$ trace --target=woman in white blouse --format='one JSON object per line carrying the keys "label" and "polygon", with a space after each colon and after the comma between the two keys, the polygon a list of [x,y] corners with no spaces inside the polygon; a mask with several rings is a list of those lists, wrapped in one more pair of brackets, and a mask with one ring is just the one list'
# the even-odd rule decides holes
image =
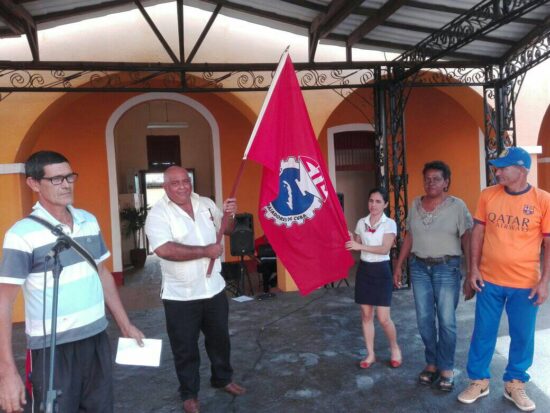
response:
{"label": "woman in white blouse", "polygon": [[398,344],[395,326],[390,316],[390,311],[393,283],[389,253],[394,243],[396,235],[396,222],[384,215],[384,210],[388,205],[388,194],[384,188],[374,188],[369,193],[368,207],[369,215],[359,220],[356,226],[354,240],[347,241],[346,246],[347,250],[361,251],[361,258],[357,272],[355,287],[355,302],[361,305],[362,326],[364,338],[367,350],[367,357],[358,364],[362,368],[369,368],[376,360],[374,349],[374,338],[375,334],[374,323],[375,307],[378,319],[389,341],[391,353],[390,364],[394,369],[402,364],[402,355]]}

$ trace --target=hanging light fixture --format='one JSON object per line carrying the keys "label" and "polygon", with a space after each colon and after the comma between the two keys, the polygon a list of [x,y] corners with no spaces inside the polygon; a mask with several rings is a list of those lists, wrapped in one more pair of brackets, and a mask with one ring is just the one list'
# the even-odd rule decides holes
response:
{"label": "hanging light fixture", "polygon": [[[170,122],[168,118],[168,112],[167,103],[165,100],[164,105],[164,121],[151,121],[146,125],[147,129],[179,129],[188,128],[189,126],[187,122]],[[150,105],[148,102],[149,119],[151,119],[151,114]]]}

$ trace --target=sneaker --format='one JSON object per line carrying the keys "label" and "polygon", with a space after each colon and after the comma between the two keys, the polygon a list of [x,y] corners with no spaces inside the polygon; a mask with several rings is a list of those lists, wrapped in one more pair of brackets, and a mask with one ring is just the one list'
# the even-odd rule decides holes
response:
{"label": "sneaker", "polygon": [[536,409],[536,405],[528,396],[525,391],[525,384],[518,380],[513,380],[505,383],[504,396],[509,400],[513,402],[520,410],[525,411],[532,411]]}
{"label": "sneaker", "polygon": [[474,402],[481,397],[487,396],[490,392],[489,387],[489,379],[483,379],[481,380],[472,380],[467,388],[458,395],[458,400],[463,403],[470,404]]}

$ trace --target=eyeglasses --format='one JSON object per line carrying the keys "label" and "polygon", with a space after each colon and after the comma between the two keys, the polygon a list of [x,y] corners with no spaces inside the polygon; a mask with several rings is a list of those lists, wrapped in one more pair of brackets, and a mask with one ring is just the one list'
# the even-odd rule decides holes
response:
{"label": "eyeglasses", "polygon": [[51,177],[44,177],[39,179],[42,180],[47,180],[51,182],[51,184],[56,185],[61,185],[65,179],[68,183],[74,183],[77,179],[79,174],[75,173],[71,173],[63,176],[62,175]]}

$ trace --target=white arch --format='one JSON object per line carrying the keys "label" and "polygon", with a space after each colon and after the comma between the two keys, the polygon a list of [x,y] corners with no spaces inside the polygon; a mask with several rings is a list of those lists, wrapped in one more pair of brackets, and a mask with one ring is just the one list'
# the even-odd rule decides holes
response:
{"label": "white arch", "polygon": [[219,127],[214,117],[208,109],[200,103],[186,96],[175,93],[156,92],[143,94],[130,98],[118,107],[112,114],[107,123],[105,133],[106,141],[110,202],[110,206],[112,238],[113,272],[120,272],[123,268],[122,261],[119,212],[118,201],[118,187],[116,165],[114,135],[115,126],[122,116],[131,108],[144,102],[155,100],[169,100],[181,103],[190,106],[202,115],[208,123],[211,129],[213,149],[214,175],[215,196],[217,202],[221,202],[222,196],[221,164]]}
{"label": "white arch", "polygon": [[341,132],[350,131],[374,131],[373,125],[366,123],[350,123],[352,124],[347,124],[335,126],[327,129],[327,161],[329,173],[329,176],[332,182],[335,191],[337,190],[336,185],[335,161],[334,144],[334,135]]}

